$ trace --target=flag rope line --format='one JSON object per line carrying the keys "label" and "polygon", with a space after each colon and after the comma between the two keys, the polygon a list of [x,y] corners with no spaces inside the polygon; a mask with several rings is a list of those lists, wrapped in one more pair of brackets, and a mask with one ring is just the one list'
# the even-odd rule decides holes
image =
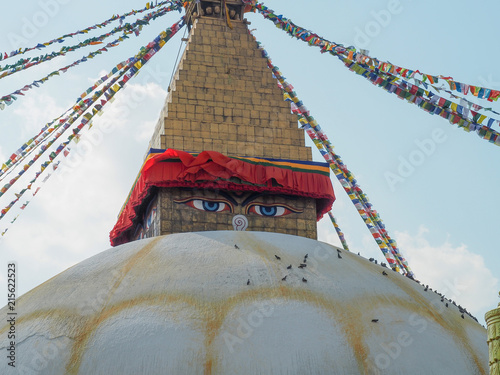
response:
{"label": "flag rope line", "polygon": [[[16,100],[19,95],[24,96],[24,92],[25,92],[44,83],[53,76],[59,76],[60,72],[65,73],[71,68],[87,61],[105,52],[108,52],[108,48],[116,47],[123,41],[129,38],[128,35],[134,33],[138,35],[144,24],[150,24],[145,19],[149,16],[148,20],[154,20],[159,17],[163,16],[169,12],[175,10],[179,10],[181,9],[177,6],[170,8],[162,8],[154,15],[151,13],[145,16],[143,20],[139,20],[135,23],[126,28],[124,33],[117,39],[107,44],[107,45],[92,52],[75,61],[71,64],[50,73],[44,77],[35,81],[31,84],[27,84],[22,88],[15,91],[8,95],[5,95],[0,98],[0,109],[4,109],[5,105],[10,106]],[[38,62],[29,66],[35,66],[44,61],[42,61]],[[53,58],[59,55],[55,55],[45,61],[49,61]],[[0,75],[0,79],[12,73],[5,75],[4,71],[4,75]]]}
{"label": "flag rope line", "polygon": [[347,168],[338,155],[333,151],[333,147],[325,134],[304,105],[297,97],[293,89],[286,81],[277,67],[274,66],[267,52],[261,46],[260,42],[257,42],[262,52],[263,56],[267,59],[268,65],[279,82],[284,95],[285,100],[290,101],[292,105],[292,111],[297,114],[302,127],[310,137],[328,163],[357,210],[388,262],[390,266],[398,271],[402,269],[404,273],[413,278],[413,273],[409,267],[407,262],[401,254],[395,241],[389,236],[381,219],[378,213],[374,210],[366,195],[359,186],[353,175]]}
{"label": "flag rope line", "polygon": [[496,90],[484,87],[467,84],[455,81],[450,76],[436,75],[431,75],[415,70],[400,67],[391,63],[379,60],[357,51],[354,46],[345,47],[341,44],[331,42],[306,29],[296,25],[292,21],[281,15],[276,15],[273,10],[255,0],[242,0],[246,5],[250,6],[252,10],[257,10],[267,19],[271,20],[275,25],[285,31],[293,37],[308,42],[309,45],[314,45],[320,47],[325,52],[329,52],[335,55],[340,54],[344,55],[351,60],[361,61],[375,69],[399,75],[404,78],[414,78],[416,74],[420,74],[424,82],[428,81],[432,84],[437,83],[441,79],[448,83],[451,90],[466,94],[470,91],[473,95],[479,99],[486,99],[489,101],[497,101],[500,96],[500,90]]}
{"label": "flag rope line", "polygon": [[[383,63],[381,67],[368,65],[371,57],[357,53],[353,46],[346,48],[342,45],[330,42],[307,30],[303,29],[281,15],[276,15],[262,3],[257,3],[253,0],[244,0],[245,4],[262,14],[264,18],[271,20],[276,26],[290,35],[311,45],[321,48],[321,53],[327,52],[343,61],[351,70],[373,81],[378,77],[384,82],[388,92],[397,92],[398,96],[403,92],[405,99],[432,114],[438,114],[453,124],[457,125],[467,132],[474,131],[482,138],[500,146],[500,133],[491,129],[492,124],[500,124],[500,120],[489,118],[486,126],[482,124],[488,116],[470,111],[473,119],[468,119],[462,112],[469,113],[468,109],[461,105],[443,99],[443,104],[447,103],[445,107],[439,106],[436,112],[426,109],[430,106],[422,96],[427,91],[417,86],[416,94],[405,94],[404,89],[393,84],[400,77],[396,77],[387,84],[381,76],[399,72],[404,68],[396,69],[391,63]],[[471,92],[479,99],[487,99],[491,101],[496,101],[500,95],[500,91],[470,85],[466,85]],[[462,100],[468,107],[472,107],[477,110],[481,109],[498,114],[500,113],[476,104],[445,90],[455,97]],[[463,92],[461,84],[457,86],[455,81],[447,81],[452,89],[459,92]],[[440,78],[431,76],[430,82],[435,83]],[[427,83],[413,78],[418,82],[427,87]],[[437,92],[441,89],[431,85]],[[430,104],[432,110],[436,105]],[[441,79],[450,78],[440,76]],[[406,70],[406,77],[409,70]],[[409,84],[405,82],[403,86]]]}
{"label": "flag rope line", "polygon": [[[17,203],[27,190],[31,190],[31,185],[36,181],[43,172],[57,157],[65,148],[78,134],[85,126],[86,124],[90,124],[91,120],[95,114],[99,113],[103,106],[113,98],[115,94],[123,88],[127,81],[135,75],[149,60],[156,53],[184,26],[184,20],[182,19],[169,28],[162,32],[151,42],[144,48],[143,46],[135,57],[128,59],[126,66],[122,68],[119,74],[109,83],[105,86],[104,90],[94,94],[95,100],[104,94],[106,101],[98,109],[94,106],[91,113],[87,112],[79,125],[73,129],[73,134],[69,136],[67,141],[59,145],[57,149],[50,154],[49,159],[42,164],[40,172],[38,172],[28,187],[15,194],[16,198],[0,212],[0,221],[4,217],[11,208]],[[87,108],[96,101],[85,103]],[[72,124],[66,124],[66,131]],[[118,79],[124,76],[124,78],[117,83]],[[80,113],[75,119],[76,119],[82,114]],[[55,142],[55,139],[50,142]],[[50,144],[47,149],[52,145]]]}
{"label": "flag rope line", "polygon": [[[24,173],[52,146],[54,142],[66,132],[72,125],[79,118],[83,115],[85,117],[88,113],[84,115],[83,114],[89,107],[93,103],[87,102],[83,106],[75,105],[71,114],[64,119],[62,123],[65,123],[60,131],[56,133],[54,138],[45,144],[35,144],[34,149],[40,146],[40,149],[33,159],[25,165],[22,171],[0,189],[0,197],[7,192]],[[121,70],[119,75],[116,77],[109,83],[103,87],[103,90],[97,90],[92,98],[94,101],[103,95],[126,71]],[[61,126],[61,122],[52,129],[53,131]],[[43,172],[46,166],[42,165],[42,169],[39,173]],[[46,139],[52,134],[52,132],[48,132]],[[58,155],[60,151],[58,152],[60,145],[55,153]],[[72,139],[72,138],[67,141],[68,144]],[[33,179],[30,183],[34,183]],[[73,117],[74,113],[77,115]]]}
{"label": "flag rope line", "polygon": [[330,211],[328,214],[334,227],[343,247],[345,251],[350,251],[348,245],[346,241],[343,233],[340,229],[332,212]]}
{"label": "flag rope line", "polygon": [[73,33],[66,34],[60,37],[53,39],[49,42],[39,43],[36,46],[23,49],[21,48],[12,51],[8,54],[5,52],[0,52],[0,61],[37,49],[40,50],[55,43],[63,43],[65,38],[73,37],[73,36],[81,34],[85,34],[92,30],[99,28],[105,27],[113,21],[120,20],[120,24],[127,17],[133,15],[144,12],[147,10],[162,6],[168,4],[179,3],[179,0],[175,0],[171,1],[168,1],[163,1],[159,3],[153,4],[149,2],[147,3],[146,7],[137,11],[133,10],[120,16],[121,15],[114,15],[109,19],[101,23],[93,25]]}
{"label": "flag rope line", "polygon": [[165,7],[153,12],[147,14],[142,19],[138,19],[133,23],[129,23],[123,24],[108,32],[95,37],[89,38],[73,46],[63,46],[59,51],[55,51],[49,54],[37,56],[20,60],[13,64],[0,66],[0,72],[4,71],[8,71],[8,72],[0,74],[0,79],[21,71],[51,60],[59,56],[63,56],[69,52],[73,52],[81,48],[92,45],[102,44],[102,41],[119,32],[124,31],[123,35],[115,41],[108,43],[107,47],[127,38],[126,35],[130,34],[136,31],[136,29],[149,24],[148,22],[164,15],[171,10],[180,10],[179,6],[176,5],[172,7]]}
{"label": "flag rope line", "polygon": [[64,113],[47,124],[41,129],[39,133],[31,138],[26,142],[15,152],[11,156],[11,157],[0,166],[0,182],[4,180],[11,173],[13,169],[17,166],[41,143],[47,139],[54,130],[60,126],[60,119],[65,117],[73,109],[71,108]]}

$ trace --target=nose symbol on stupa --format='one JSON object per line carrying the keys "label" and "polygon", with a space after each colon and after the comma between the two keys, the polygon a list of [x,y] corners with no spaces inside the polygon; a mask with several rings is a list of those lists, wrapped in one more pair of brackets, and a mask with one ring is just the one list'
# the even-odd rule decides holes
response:
{"label": "nose symbol on stupa", "polygon": [[242,215],[238,214],[240,215],[235,215],[232,220],[232,224],[235,231],[245,231],[248,227],[248,218],[247,220],[246,216]]}

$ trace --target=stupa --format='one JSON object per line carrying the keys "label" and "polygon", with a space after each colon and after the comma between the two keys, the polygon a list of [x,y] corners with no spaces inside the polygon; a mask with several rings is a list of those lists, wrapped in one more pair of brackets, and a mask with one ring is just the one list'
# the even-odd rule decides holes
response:
{"label": "stupa", "polygon": [[[226,18],[224,5],[219,2],[201,2],[187,10],[194,21],[188,43],[168,95],[150,144],[150,152],[127,202],[111,235],[111,244],[119,244],[135,239],[173,233],[210,230],[234,230],[233,219],[241,221],[238,228],[291,234],[316,239],[316,220],[331,208],[334,197],[327,164],[313,162],[310,148],[305,146],[304,131],[299,128],[297,117],[292,113],[253,38],[249,33],[243,18],[243,3],[236,1],[226,1],[227,11],[234,16]],[[177,150],[165,154],[165,149]]]}
{"label": "stupa", "polygon": [[[200,1],[186,9],[190,27],[189,39],[156,128],[142,168],[110,236],[113,247],[66,270],[18,299],[16,369],[2,363],[2,373],[45,374],[248,374],[488,374],[488,352],[485,329],[451,301],[411,279],[357,255],[316,240],[316,220],[331,208],[334,196],[327,165],[313,162],[310,149],[304,145],[304,136],[248,30],[241,0]],[[0,323],[0,346],[9,353],[8,323]],[[0,311],[6,317],[7,307]]]}

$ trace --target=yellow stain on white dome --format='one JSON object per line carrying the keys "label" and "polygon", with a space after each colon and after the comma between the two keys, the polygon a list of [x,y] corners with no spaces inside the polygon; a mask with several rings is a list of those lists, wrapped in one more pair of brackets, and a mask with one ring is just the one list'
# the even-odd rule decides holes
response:
{"label": "yellow stain on white dome", "polygon": [[[446,308],[438,295],[430,291],[425,292],[418,283],[356,255],[342,251],[340,260],[336,247],[306,238],[273,233],[220,231],[176,234],[133,242],[107,250],[61,273],[18,299],[18,365],[37,374],[239,374],[488,374],[488,353],[485,329],[467,316],[463,320],[457,308],[451,304]],[[0,347],[7,347],[6,334],[8,327],[4,322],[0,329]],[[296,268],[309,253],[305,269]]]}

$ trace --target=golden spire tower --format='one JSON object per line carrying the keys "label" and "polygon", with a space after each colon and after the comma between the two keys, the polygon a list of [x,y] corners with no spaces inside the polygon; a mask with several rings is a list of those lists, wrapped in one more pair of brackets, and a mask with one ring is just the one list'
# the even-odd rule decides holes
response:
{"label": "golden spire tower", "polygon": [[[487,326],[487,330],[488,334],[487,340],[489,352],[489,357],[490,375],[500,375],[500,302],[497,308],[489,311],[485,314],[485,318]],[[499,294],[500,297],[500,291]]]}
{"label": "golden spire tower", "polygon": [[[218,230],[243,230],[266,231],[290,234],[317,239],[316,221],[330,208],[334,198],[327,164],[312,162],[311,149],[305,146],[304,131],[298,127],[298,117],[291,112],[290,104],[284,100],[282,92],[253,36],[249,33],[247,20],[243,19],[244,5],[241,1],[222,1],[193,1],[186,11],[190,32],[185,50],[170,86],[167,98],[149,145],[151,157],[169,149],[195,154],[210,152],[208,156],[193,157],[183,154],[181,168],[176,176],[164,164],[165,172],[155,172],[154,182],[144,182],[144,175],[149,166],[147,161],[111,235],[113,245],[137,239],[173,233]],[[193,167],[201,159],[211,164],[217,158],[217,166],[204,164],[210,176],[208,182],[206,173],[202,176]],[[212,175],[214,169],[224,169],[223,174]]]}

